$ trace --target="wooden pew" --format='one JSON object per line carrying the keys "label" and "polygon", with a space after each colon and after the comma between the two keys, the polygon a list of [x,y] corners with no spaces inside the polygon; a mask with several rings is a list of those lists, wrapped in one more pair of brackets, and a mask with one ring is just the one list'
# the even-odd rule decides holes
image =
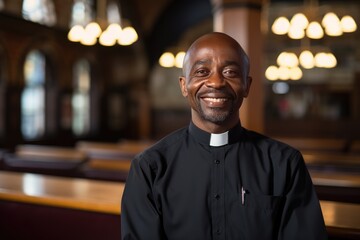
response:
{"label": "wooden pew", "polygon": [[84,239],[91,240],[106,239],[104,240],[120,239],[120,207],[122,194],[125,184],[119,183],[82,179],[76,179],[25,173],[5,172],[0,172],[0,239],[27,239],[31,240],[52,239]]}
{"label": "wooden pew", "polygon": [[[24,174],[0,171],[0,226],[0,239],[95,239],[120,239],[120,217],[121,211],[120,207],[124,184],[120,183],[93,180],[65,178],[32,174]],[[343,240],[348,239],[360,239],[360,204],[355,204],[327,201],[320,201],[326,226],[331,239]]]}
{"label": "wooden pew", "polygon": [[338,153],[336,154],[327,152],[327,153],[324,152],[320,153],[303,153],[304,160],[306,164],[309,169],[320,170],[332,171],[336,171],[352,173],[356,173],[360,174],[360,155],[356,155],[343,153]]}
{"label": "wooden pew", "polygon": [[348,142],[344,139],[324,138],[297,138],[277,137],[273,137],[276,139],[280,141],[288,144],[296,148],[302,152],[303,153],[318,153],[325,152],[338,153],[342,153],[346,150]]}
{"label": "wooden pew", "polygon": [[34,145],[26,144],[24,145],[18,145],[13,153],[5,154],[4,159],[4,169],[13,171],[28,172],[38,173],[71,177],[78,176],[78,170],[80,166],[86,162],[86,155],[82,152],[72,148],[68,147],[64,147],[40,145]]}
{"label": "wooden pew", "polygon": [[94,142],[88,141],[80,141],[76,143],[76,149],[85,153],[87,156],[97,158],[113,158],[111,159],[120,158],[133,158],[137,154],[141,152],[146,148],[150,146],[152,142],[142,141],[122,141],[115,143]]}
{"label": "wooden pew", "polygon": [[360,174],[350,174],[347,172],[325,171],[318,171],[310,170],[309,172],[311,176],[314,185],[319,199],[324,200],[336,201],[352,203],[360,203]]}
{"label": "wooden pew", "polygon": [[352,142],[349,148],[349,152],[355,154],[360,154],[360,140],[356,140]]}
{"label": "wooden pew", "polygon": [[126,181],[131,162],[134,157],[152,144],[152,142],[144,141],[134,141],[125,140],[115,143],[92,142],[86,141],[79,141],[76,145],[76,149],[85,153],[88,159],[87,163],[82,166],[81,170],[83,177],[87,178],[103,180],[118,181],[122,182]]}

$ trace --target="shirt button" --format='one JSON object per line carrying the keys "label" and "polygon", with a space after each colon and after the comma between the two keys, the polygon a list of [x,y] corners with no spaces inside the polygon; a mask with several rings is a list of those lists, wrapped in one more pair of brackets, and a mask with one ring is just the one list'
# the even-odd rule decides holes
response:
{"label": "shirt button", "polygon": [[220,164],[220,160],[215,160],[215,164]]}
{"label": "shirt button", "polygon": [[216,200],[220,199],[220,195],[218,194],[217,193],[214,197],[216,198],[214,199],[218,199]]}
{"label": "shirt button", "polygon": [[221,234],[221,230],[219,229],[217,229],[216,232],[219,236]]}

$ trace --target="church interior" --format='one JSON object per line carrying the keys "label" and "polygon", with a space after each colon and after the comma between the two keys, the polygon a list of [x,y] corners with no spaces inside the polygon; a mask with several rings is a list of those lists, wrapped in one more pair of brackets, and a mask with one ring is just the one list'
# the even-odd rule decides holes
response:
{"label": "church interior", "polygon": [[250,57],[250,71],[253,81],[249,95],[244,102],[239,116],[244,127],[282,141],[299,149],[302,153],[319,198],[330,240],[360,239],[360,1],[354,0],[107,0],[0,0],[0,239],[120,239],[120,203],[131,161],[137,154],[176,129],[188,126],[190,119],[190,108],[179,87],[183,57],[190,44],[201,35],[214,31],[227,33],[240,43]]}

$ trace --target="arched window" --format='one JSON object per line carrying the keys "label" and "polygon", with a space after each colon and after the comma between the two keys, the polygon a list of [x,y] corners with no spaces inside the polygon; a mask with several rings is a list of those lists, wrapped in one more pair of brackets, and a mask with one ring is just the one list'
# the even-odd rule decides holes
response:
{"label": "arched window", "polygon": [[22,10],[22,15],[24,19],[50,26],[52,26],[56,24],[56,15],[53,1],[51,0],[25,0],[23,1]]}
{"label": "arched window", "polygon": [[72,129],[75,135],[80,136],[88,134],[90,131],[90,97],[91,77],[90,64],[86,59],[78,60],[74,66],[74,73],[73,71],[74,76],[73,80],[74,92],[72,98],[72,109],[73,114],[72,123]]}
{"label": "arched window", "polygon": [[93,8],[93,0],[74,0],[74,3],[72,7],[72,11],[70,23],[70,26],[73,26],[77,24],[84,25],[85,25],[94,19],[92,8]]}
{"label": "arched window", "polygon": [[24,76],[25,84],[24,89],[22,93],[21,100],[21,129],[23,137],[28,140],[35,139],[39,138],[43,136],[45,132],[45,87],[46,65],[45,56],[41,52],[37,50],[32,50],[27,56],[25,60],[24,67]]}
{"label": "arched window", "polygon": [[4,52],[2,47],[0,45],[0,138],[4,135],[5,127],[5,103],[6,105],[5,99],[5,95],[4,70],[4,60],[3,62],[4,56]]}

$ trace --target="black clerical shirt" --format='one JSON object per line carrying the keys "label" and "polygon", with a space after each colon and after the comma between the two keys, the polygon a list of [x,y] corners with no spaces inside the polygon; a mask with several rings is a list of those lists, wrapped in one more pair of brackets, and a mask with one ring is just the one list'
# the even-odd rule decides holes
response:
{"label": "black clerical shirt", "polygon": [[318,240],[327,238],[319,202],[301,154],[289,146],[243,128],[239,124],[228,132],[228,144],[221,146],[213,147],[209,145],[211,134],[203,131],[191,123],[189,127],[176,131],[139,155],[133,160],[127,181],[122,201],[121,223],[122,239],[160,240],[164,239],[175,240],[208,240],[212,239],[249,240],[281,239],[288,240]]}

